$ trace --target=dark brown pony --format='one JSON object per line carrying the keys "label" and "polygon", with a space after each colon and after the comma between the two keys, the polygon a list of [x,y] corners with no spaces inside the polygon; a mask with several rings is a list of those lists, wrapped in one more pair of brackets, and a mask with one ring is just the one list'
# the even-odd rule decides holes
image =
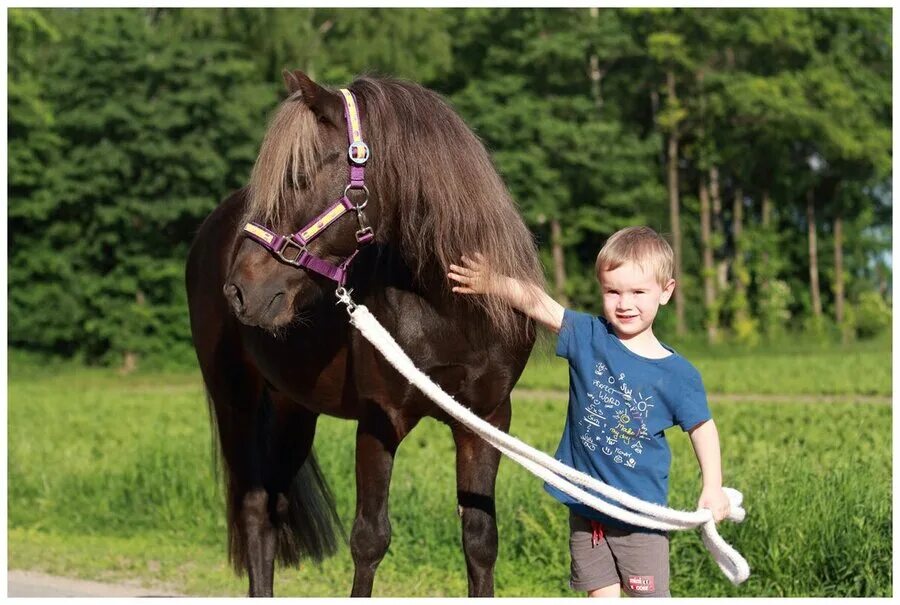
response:
{"label": "dark brown pony", "polygon": [[[356,514],[349,540],[355,567],[352,596],[371,596],[375,571],[390,543],[388,492],[394,455],[400,442],[425,415],[449,423],[456,444],[457,490],[470,595],[491,596],[498,541],[494,499],[499,453],[457,424],[399,374],[349,324],[345,309],[335,306],[335,282],[282,263],[241,233],[245,221],[257,221],[280,233],[293,233],[341,196],[348,178],[347,142],[341,97],[298,72],[284,73],[289,95],[276,112],[263,142],[249,186],[228,197],[202,224],[188,256],[186,279],[193,339],[207,390],[214,433],[220,446],[225,474],[230,560],[238,573],[248,571],[250,596],[273,595],[274,561],[293,565],[305,556],[319,560],[336,550],[338,518],[311,449],[319,414],[356,420]],[[480,251],[499,272],[543,284],[533,241],[480,141],[440,96],[415,84],[391,79],[359,78],[349,86],[360,104],[363,136],[373,152],[365,172],[371,195],[365,212],[377,238],[354,259],[348,283],[356,302],[367,305],[414,361],[450,394],[497,427],[507,431],[511,418],[510,393],[525,364],[535,337],[532,324],[498,300],[452,295],[445,276],[450,263],[470,251]],[[336,264],[354,250],[357,222],[352,213],[338,220],[310,245],[311,252]]]}

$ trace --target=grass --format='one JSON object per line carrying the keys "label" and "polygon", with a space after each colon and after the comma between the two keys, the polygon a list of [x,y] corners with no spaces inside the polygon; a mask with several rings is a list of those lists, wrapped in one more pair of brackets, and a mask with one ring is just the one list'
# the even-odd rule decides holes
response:
{"label": "grass", "polygon": [[[9,385],[8,566],[102,580],[143,579],[193,595],[245,595],[246,579],[234,578],[226,564],[222,498],[213,479],[206,409],[199,377],[194,373],[150,374],[122,377],[108,371],[59,368],[54,376],[41,378],[39,370],[12,367]],[[712,406],[721,434],[726,483],[744,492],[748,518],[742,525],[723,524],[721,534],[747,558],[754,573],[742,587],[733,587],[722,575],[702,546],[697,532],[678,532],[672,539],[672,592],[677,596],[891,596],[891,409],[888,405],[724,403],[713,400]],[[452,440],[448,428],[427,419],[401,445],[394,471],[390,504],[394,541],[376,576],[375,596],[465,596],[466,578],[456,507]],[[569,596],[566,510],[543,492],[538,481],[506,459],[500,469],[497,492],[501,542],[495,578],[497,596]],[[322,417],[315,442],[322,467],[336,495],[339,513],[349,531],[355,500],[353,470],[355,423]],[[348,546],[319,567],[305,563],[299,570],[278,570],[275,594],[297,596],[347,596],[353,575]],[[544,451],[554,452],[565,415],[565,400],[515,400],[512,433]],[[699,492],[698,472],[688,438],[675,428],[669,434],[674,460],[671,473],[672,506],[693,509]]]}
{"label": "grass", "polygon": [[[863,342],[843,347],[836,346],[818,347],[811,345],[800,345],[748,350],[724,347],[714,349],[691,347],[674,347],[695,365],[701,374],[707,391],[720,394],[890,396],[892,391],[891,372],[892,364],[890,342],[882,340],[874,342]],[[517,387],[529,389],[568,389],[568,370],[566,361],[555,356],[552,348],[555,343],[544,339],[536,349]]]}

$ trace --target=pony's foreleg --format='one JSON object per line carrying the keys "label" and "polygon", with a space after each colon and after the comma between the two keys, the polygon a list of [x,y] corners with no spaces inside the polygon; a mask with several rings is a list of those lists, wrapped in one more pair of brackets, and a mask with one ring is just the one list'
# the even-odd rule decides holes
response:
{"label": "pony's foreleg", "polygon": [[[495,482],[501,454],[486,442],[463,426],[457,424],[452,431],[457,451],[457,495],[462,526],[462,540],[467,568],[469,597],[492,597],[494,592],[494,570],[498,549],[498,537],[495,504]],[[508,399],[485,419],[504,431],[508,430],[511,417],[511,407]]]}
{"label": "pony's foreleg", "polygon": [[387,551],[391,538],[391,527],[388,512],[388,496],[394,456],[400,440],[395,429],[385,415],[379,410],[359,422],[356,443],[356,491],[357,495],[356,514],[351,533],[350,544],[355,570],[351,596],[356,597],[371,596],[376,569]]}

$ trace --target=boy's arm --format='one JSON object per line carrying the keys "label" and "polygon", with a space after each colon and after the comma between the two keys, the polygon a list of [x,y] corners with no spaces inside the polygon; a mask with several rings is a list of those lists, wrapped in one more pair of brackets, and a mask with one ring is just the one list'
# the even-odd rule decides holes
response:
{"label": "boy's arm", "polygon": [[451,291],[463,294],[483,294],[504,299],[511,305],[556,333],[561,329],[564,312],[564,308],[547,294],[539,285],[493,273],[477,253],[475,261],[463,255],[462,260],[465,266],[451,264],[448,278],[460,284],[453,287]]}
{"label": "boy's arm", "polygon": [[689,433],[692,443],[702,474],[703,487],[698,503],[698,508],[707,508],[711,510],[716,521],[720,521],[728,514],[730,503],[722,488],[721,459],[718,432],[714,422],[711,418],[690,429]]}

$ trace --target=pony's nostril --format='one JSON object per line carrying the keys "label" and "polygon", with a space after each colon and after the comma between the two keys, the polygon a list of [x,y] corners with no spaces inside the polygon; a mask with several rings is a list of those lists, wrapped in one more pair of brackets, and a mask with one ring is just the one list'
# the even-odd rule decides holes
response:
{"label": "pony's nostril", "polygon": [[244,303],[242,293],[239,287],[238,287],[233,283],[226,285],[223,289],[225,295],[234,309],[238,312],[243,310]]}

